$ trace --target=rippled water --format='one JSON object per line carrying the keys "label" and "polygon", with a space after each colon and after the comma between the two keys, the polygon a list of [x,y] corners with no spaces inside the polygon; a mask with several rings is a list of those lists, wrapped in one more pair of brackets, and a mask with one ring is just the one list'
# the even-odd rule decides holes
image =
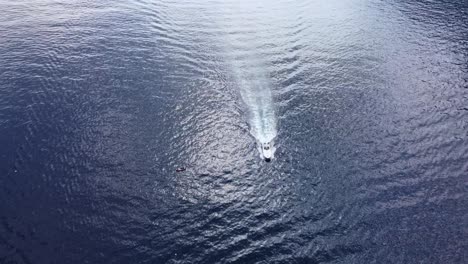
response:
{"label": "rippled water", "polygon": [[[316,0],[248,1],[174,1],[116,1],[0,0],[0,263],[468,263],[468,2],[463,0],[443,1]],[[274,138],[275,157],[269,164],[259,157],[258,141]]]}

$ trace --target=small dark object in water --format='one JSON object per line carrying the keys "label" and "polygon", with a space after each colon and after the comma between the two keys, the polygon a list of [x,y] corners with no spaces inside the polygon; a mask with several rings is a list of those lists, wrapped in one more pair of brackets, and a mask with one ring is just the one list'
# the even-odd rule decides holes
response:
{"label": "small dark object in water", "polygon": [[186,171],[186,168],[184,167],[180,167],[176,169],[176,172],[181,172]]}

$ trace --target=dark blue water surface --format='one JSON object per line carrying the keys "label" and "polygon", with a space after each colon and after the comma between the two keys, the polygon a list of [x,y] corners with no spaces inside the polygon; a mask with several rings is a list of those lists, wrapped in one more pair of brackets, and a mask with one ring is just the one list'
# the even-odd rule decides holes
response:
{"label": "dark blue water surface", "polygon": [[[114,1],[0,0],[0,263],[95,263],[468,263],[468,2],[464,0],[441,1],[317,0],[248,1],[244,0],[120,0]],[[274,114],[266,122],[276,122],[275,157],[269,164],[261,159],[252,127],[266,116],[253,117],[247,113],[260,111],[240,93],[258,86],[272,94]]]}

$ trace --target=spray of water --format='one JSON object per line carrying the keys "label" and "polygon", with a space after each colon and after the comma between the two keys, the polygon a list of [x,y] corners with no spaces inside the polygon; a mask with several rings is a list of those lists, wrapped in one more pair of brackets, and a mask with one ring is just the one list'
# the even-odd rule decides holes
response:
{"label": "spray of water", "polygon": [[235,68],[237,83],[240,89],[240,94],[245,105],[251,134],[256,140],[261,157],[268,161],[269,161],[273,158],[276,149],[273,142],[277,134],[277,124],[271,87],[269,80],[265,72],[264,73],[265,66],[260,63],[252,63],[251,60],[248,64],[247,62],[241,63],[237,62],[236,68]]}
{"label": "spray of water", "polygon": [[273,142],[277,135],[277,123],[270,79],[268,72],[267,63],[265,54],[260,53],[264,49],[265,43],[263,43],[262,33],[257,25],[262,22],[261,19],[257,21],[258,10],[262,9],[265,3],[260,4],[255,1],[236,1],[225,6],[225,16],[220,23],[222,29],[226,30],[225,41],[226,56],[228,63],[231,67],[235,80],[235,84],[238,88],[242,99],[244,103],[251,135],[256,139],[259,152],[262,158],[269,162],[273,157],[276,149]]}

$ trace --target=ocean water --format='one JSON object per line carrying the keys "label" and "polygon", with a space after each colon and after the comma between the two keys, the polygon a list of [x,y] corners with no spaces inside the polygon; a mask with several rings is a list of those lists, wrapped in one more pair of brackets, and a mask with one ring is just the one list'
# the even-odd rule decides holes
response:
{"label": "ocean water", "polygon": [[[0,0],[0,263],[126,263],[430,263],[468,263],[468,2],[464,0],[443,1],[321,0],[236,0],[118,0],[114,1]],[[275,158],[265,163],[258,144],[271,141]]]}

